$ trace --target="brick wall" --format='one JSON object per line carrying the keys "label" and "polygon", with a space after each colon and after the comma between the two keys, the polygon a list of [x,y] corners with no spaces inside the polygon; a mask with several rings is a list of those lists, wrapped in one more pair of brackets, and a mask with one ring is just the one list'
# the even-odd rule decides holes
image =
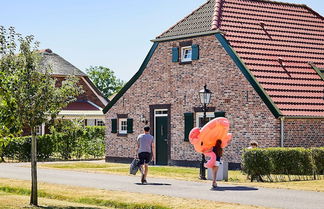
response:
{"label": "brick wall", "polygon": [[284,146],[291,147],[324,147],[324,119],[285,119],[284,124]]}
{"label": "brick wall", "polygon": [[[80,76],[79,79],[78,85],[81,86],[84,91],[84,93],[80,94],[77,98],[77,100],[86,100],[90,101],[103,108],[104,108],[104,105],[98,98],[90,88],[83,80]],[[56,77],[57,81],[56,83],[56,87],[60,87],[62,82],[65,78],[63,77]]]}
{"label": "brick wall", "polygon": [[106,137],[106,157],[133,157],[136,153],[136,136],[141,133],[144,125],[140,120],[141,114],[145,115],[146,119],[150,119],[149,105],[160,104],[171,104],[171,143],[168,144],[171,146],[171,160],[181,161],[183,160],[192,161],[199,160],[201,155],[195,152],[192,145],[188,142],[184,142],[184,112],[194,112],[193,107],[200,107],[198,91],[202,89],[205,83],[213,93],[210,106],[214,107],[218,110],[226,112],[226,117],[230,120],[231,124],[230,130],[233,134],[232,144],[225,149],[224,158],[230,162],[240,162],[240,158],[242,149],[249,146],[249,141],[253,139],[258,141],[261,147],[271,147],[280,145],[280,122],[272,114],[235,64],[227,54],[214,36],[206,36],[195,38],[180,41],[192,40],[193,44],[198,44],[200,49],[200,59],[189,64],[181,65],[178,63],[171,63],[171,57],[172,47],[179,45],[179,41],[173,41],[160,43],[143,73],[139,78],[107,113],[106,118],[109,123],[112,118],[117,118],[116,114],[128,114],[130,118],[134,118],[134,133],[121,137],[111,133],[111,127],[107,126]]}

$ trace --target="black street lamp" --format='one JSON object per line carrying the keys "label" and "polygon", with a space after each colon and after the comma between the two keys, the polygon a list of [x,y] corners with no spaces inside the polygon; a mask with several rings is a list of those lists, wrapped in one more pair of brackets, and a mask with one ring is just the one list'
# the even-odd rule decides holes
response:
{"label": "black street lamp", "polygon": [[[200,100],[203,107],[203,125],[207,124],[206,123],[206,118],[207,106],[210,102],[211,97],[212,93],[208,88],[207,90],[207,85],[205,84],[203,89],[199,91]],[[200,165],[200,179],[205,180],[206,180],[206,168],[204,167],[204,163],[206,162],[204,154],[202,154],[202,157]]]}

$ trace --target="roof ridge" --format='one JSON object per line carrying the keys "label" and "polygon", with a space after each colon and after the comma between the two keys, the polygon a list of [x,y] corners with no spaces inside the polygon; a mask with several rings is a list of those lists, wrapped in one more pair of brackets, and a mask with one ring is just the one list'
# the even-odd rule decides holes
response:
{"label": "roof ridge", "polygon": [[194,10],[188,15],[186,16],[182,19],[169,28],[161,34],[155,38],[157,39],[159,38],[171,30],[177,25],[185,20],[190,16],[192,15],[206,5],[211,1],[215,1],[213,0],[208,0],[207,2],[202,5],[198,8]]}
{"label": "roof ridge", "polygon": [[215,30],[220,28],[222,17],[221,19],[222,14],[222,10],[224,2],[224,0],[216,0],[214,6],[214,12],[212,21],[211,30]]}

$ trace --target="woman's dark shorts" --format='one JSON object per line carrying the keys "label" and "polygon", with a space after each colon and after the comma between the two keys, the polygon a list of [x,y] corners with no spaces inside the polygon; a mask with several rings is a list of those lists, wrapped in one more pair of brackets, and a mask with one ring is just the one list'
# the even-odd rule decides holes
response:
{"label": "woman's dark shorts", "polygon": [[150,162],[151,158],[151,153],[147,152],[142,152],[138,154],[139,158],[139,162],[138,165],[143,165],[144,163],[147,164]]}

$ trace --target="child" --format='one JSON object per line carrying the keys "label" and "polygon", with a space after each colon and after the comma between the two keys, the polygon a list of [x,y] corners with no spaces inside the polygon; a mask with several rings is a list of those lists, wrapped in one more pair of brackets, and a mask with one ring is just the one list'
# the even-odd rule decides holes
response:
{"label": "child", "polygon": [[251,141],[250,142],[250,147],[248,147],[248,149],[257,148],[258,147],[258,143],[254,140],[253,140]]}
{"label": "child", "polygon": [[216,144],[213,148],[213,152],[215,153],[216,157],[216,162],[214,166],[212,168],[213,180],[212,184],[212,188],[214,188],[214,190],[217,186],[216,179],[218,168],[221,163],[221,158],[223,153],[223,149],[221,147],[222,141],[217,139]]}

